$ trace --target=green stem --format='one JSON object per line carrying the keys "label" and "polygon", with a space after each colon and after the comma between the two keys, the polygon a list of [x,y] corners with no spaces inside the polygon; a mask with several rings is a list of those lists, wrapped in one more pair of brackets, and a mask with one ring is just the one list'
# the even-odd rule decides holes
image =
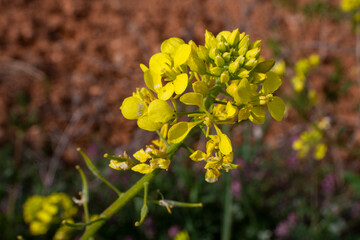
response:
{"label": "green stem", "polygon": [[232,208],[232,203],[231,184],[231,176],[229,173],[224,176],[225,180],[225,192],[223,209],[223,217],[222,232],[221,239],[224,240],[229,240],[231,237],[231,232],[232,216],[231,212]]}
{"label": "green stem", "polygon": [[88,239],[93,236],[104,223],[111,217],[116,213],[130,200],[140,191],[144,188],[144,184],[145,182],[149,182],[156,176],[160,173],[161,169],[155,169],[154,171],[144,176],[129,189],[124,193],[119,196],[117,200],[116,200],[106,209],[101,213],[99,217],[102,218],[106,218],[104,219],[106,220],[97,222],[89,226],[81,237],[82,238],[79,239],[84,240]]}
{"label": "green stem", "polygon": [[84,209],[85,219],[85,224],[89,223],[90,221],[89,213],[88,208],[89,195],[88,194],[88,186],[86,178],[82,170],[79,166],[76,166],[76,168],[79,172],[81,176],[82,182],[83,183],[81,195],[81,201]]}
{"label": "green stem", "polygon": [[176,112],[177,115],[187,115],[197,113],[203,113],[203,111],[196,110],[198,111],[186,112]]}
{"label": "green stem", "polygon": [[170,146],[159,130],[156,130],[156,132],[160,138],[165,144],[168,149]]}

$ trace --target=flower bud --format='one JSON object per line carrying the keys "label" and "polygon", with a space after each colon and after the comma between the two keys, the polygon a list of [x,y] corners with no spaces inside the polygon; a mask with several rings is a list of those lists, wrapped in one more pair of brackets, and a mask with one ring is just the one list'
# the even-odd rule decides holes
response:
{"label": "flower bud", "polygon": [[260,48],[254,48],[252,49],[247,51],[245,56],[247,60],[248,59],[252,59],[257,58],[260,54]]}
{"label": "flower bud", "polygon": [[249,36],[247,35],[245,35],[241,40],[238,45],[238,49],[241,50],[239,49],[245,48],[247,49],[249,45]]}
{"label": "flower bud", "polygon": [[237,72],[236,71],[239,69],[240,65],[239,62],[235,61],[231,63],[230,62],[229,68],[229,72],[233,74]]}
{"label": "flower bud", "polygon": [[222,73],[220,77],[221,84],[222,83],[227,83],[230,79],[229,73],[230,72],[226,71]]}
{"label": "flower bud", "polygon": [[209,90],[207,86],[204,82],[200,81],[196,81],[198,82],[193,83],[192,87],[193,87],[194,92],[199,93],[200,93],[205,96],[206,95],[207,95]]}
{"label": "flower bud", "polygon": [[197,51],[199,58],[203,60],[204,61],[208,62],[210,60],[209,55],[209,50],[205,47],[201,45],[198,47],[198,51]]}
{"label": "flower bud", "polygon": [[222,74],[223,69],[219,67],[213,67],[210,69],[210,73],[216,76],[220,76],[221,72]]}
{"label": "flower bud", "polygon": [[208,48],[216,47],[216,40],[212,33],[206,30],[205,35],[205,46]]}
{"label": "flower bud", "polygon": [[210,49],[209,53],[209,57],[214,60],[215,60],[216,56],[219,55],[220,52],[219,51],[216,47],[214,47]]}
{"label": "flower bud", "polygon": [[225,63],[224,59],[219,55],[215,57],[215,64],[219,67],[223,67]]}
{"label": "flower bud", "polygon": [[230,52],[225,52],[225,54],[224,52],[222,56],[225,61],[225,62],[229,62],[231,58],[231,56]]}
{"label": "flower bud", "polygon": [[235,61],[239,63],[239,66],[242,66],[244,64],[245,58],[245,57],[241,55],[241,56],[238,57]]}
{"label": "flower bud", "polygon": [[237,29],[233,31],[228,38],[228,43],[232,46],[236,46],[239,42],[240,39],[239,36],[240,35],[238,29]]}
{"label": "flower bud", "polygon": [[256,65],[257,64],[257,60],[255,59],[251,59],[245,63],[243,67],[248,70],[249,70],[253,69]]}
{"label": "flower bud", "polygon": [[249,48],[249,49],[260,48],[261,44],[262,41],[260,40],[258,40],[250,44],[248,48]]}
{"label": "flower bud", "polygon": [[224,52],[227,50],[226,47],[225,43],[221,41],[222,42],[218,42],[217,47],[219,50],[219,51]]}

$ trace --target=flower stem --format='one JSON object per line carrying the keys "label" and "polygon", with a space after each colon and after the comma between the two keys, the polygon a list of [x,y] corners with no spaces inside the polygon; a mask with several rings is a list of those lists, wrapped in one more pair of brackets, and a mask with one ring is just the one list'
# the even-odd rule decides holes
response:
{"label": "flower stem", "polygon": [[160,173],[161,169],[155,169],[154,171],[144,176],[129,189],[124,193],[123,193],[106,209],[101,213],[99,217],[105,219],[104,221],[100,221],[93,224],[89,226],[81,237],[82,238],[79,239],[84,240],[88,239],[93,236],[104,223],[111,217],[116,213],[130,200],[140,191],[144,188],[144,184],[145,182],[149,182],[156,176]]}

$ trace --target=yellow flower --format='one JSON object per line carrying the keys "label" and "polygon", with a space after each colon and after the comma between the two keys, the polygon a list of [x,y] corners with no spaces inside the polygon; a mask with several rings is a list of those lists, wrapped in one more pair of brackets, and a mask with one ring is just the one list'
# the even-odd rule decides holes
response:
{"label": "yellow flower", "polygon": [[137,90],[132,96],[125,99],[122,104],[120,108],[125,118],[130,119],[137,119],[137,125],[141,128],[148,131],[155,131],[161,128],[164,124],[170,120],[175,117],[174,111],[167,102],[163,100],[155,99],[151,92],[143,87],[141,90]]}

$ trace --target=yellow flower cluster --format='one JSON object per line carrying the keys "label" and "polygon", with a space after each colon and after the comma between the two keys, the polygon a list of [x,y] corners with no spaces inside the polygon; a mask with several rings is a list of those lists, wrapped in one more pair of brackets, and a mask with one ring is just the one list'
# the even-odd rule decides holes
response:
{"label": "yellow flower cluster", "polygon": [[[266,116],[266,108],[275,120],[281,121],[284,115],[285,105],[281,98],[273,95],[282,83],[278,75],[269,70],[276,64],[274,60],[264,60],[260,58],[260,49],[261,41],[250,42],[248,34],[240,33],[237,29],[233,31],[222,31],[216,36],[206,30],[205,37],[205,45],[196,45],[192,40],[187,43],[178,38],[171,38],[164,41],[161,45],[161,52],[153,55],[150,59],[148,66],[141,64],[140,66],[144,73],[144,80],[147,88],[137,89],[132,96],[125,99],[120,108],[124,117],[128,119],[136,119],[139,127],[148,131],[157,131],[161,137],[154,144],[133,154],[134,159],[125,154],[110,161],[110,167],[119,170],[131,169],[141,173],[148,173],[157,168],[168,169],[170,162],[169,155],[174,147],[182,144],[192,129],[199,126],[204,132],[208,140],[206,153],[199,151],[195,151],[190,158],[195,161],[206,161],[206,181],[215,182],[220,174],[221,169],[227,170],[238,167],[232,163],[232,148],[230,138],[221,131],[219,125],[226,124],[233,124],[248,119],[256,124],[264,124]],[[192,111],[186,112],[181,112],[177,109],[184,109],[188,104]],[[182,115],[188,115],[188,120],[180,121]]]}
{"label": "yellow flower cluster", "polygon": [[360,8],[360,0],[342,0],[341,5],[342,10],[345,11],[354,11]]}
{"label": "yellow flower cluster", "polygon": [[77,212],[77,207],[73,203],[70,197],[64,193],[55,193],[48,196],[44,196],[36,195],[29,197],[24,204],[23,209],[23,215],[25,223],[29,224],[31,235],[43,235],[48,231],[52,224],[60,223],[61,220],[73,217]]}
{"label": "yellow flower cluster", "polygon": [[304,131],[296,141],[294,141],[293,145],[293,149],[297,151],[299,159],[300,158],[304,158],[311,154],[314,159],[319,160],[323,159],[324,158],[327,151],[327,146],[324,142],[323,139],[323,135],[322,131],[328,129],[330,125],[329,119],[325,117],[324,119],[317,123],[317,128],[312,128],[307,131]]}
{"label": "yellow flower cluster", "polygon": [[318,55],[314,54],[307,58],[303,58],[296,62],[295,67],[296,74],[291,80],[293,87],[296,92],[300,92],[304,90],[306,82],[306,76],[310,70],[311,68],[316,66],[320,63],[320,59]]}

